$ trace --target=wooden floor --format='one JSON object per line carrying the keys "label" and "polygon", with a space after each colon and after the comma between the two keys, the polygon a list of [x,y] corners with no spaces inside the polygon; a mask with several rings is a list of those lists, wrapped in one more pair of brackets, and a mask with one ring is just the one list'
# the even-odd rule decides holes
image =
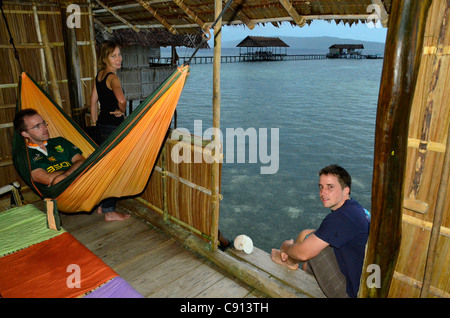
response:
{"label": "wooden floor", "polygon": [[[320,298],[325,297],[313,276],[299,270],[292,270],[271,261],[269,254],[255,247],[250,255],[232,248],[225,252],[219,251],[212,252],[209,245],[191,233],[171,223],[164,222],[161,216],[135,200],[119,200],[117,211],[132,214],[128,220],[117,222],[106,222],[103,215],[95,213],[61,213],[62,226],[78,240],[106,263],[140,293],[146,298],[167,298],[171,297],[184,298],[264,298],[271,297],[294,298]],[[24,199],[44,212],[45,208],[42,200],[26,194]],[[0,200],[0,205],[7,207],[9,198]]]}
{"label": "wooden floor", "polygon": [[214,298],[225,298],[266,297],[268,296],[234,278],[213,263],[194,252],[185,248],[181,244],[158,229],[132,215],[129,219],[119,222],[105,222],[103,216],[96,213],[90,214],[61,214],[63,227],[114,270],[134,288],[145,297]]}

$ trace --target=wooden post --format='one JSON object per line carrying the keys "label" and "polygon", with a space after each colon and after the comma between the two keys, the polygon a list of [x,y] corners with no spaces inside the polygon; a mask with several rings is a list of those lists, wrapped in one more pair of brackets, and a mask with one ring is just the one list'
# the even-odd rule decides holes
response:
{"label": "wooden post", "polygon": [[[83,94],[81,84],[81,80],[80,61],[76,37],[76,30],[74,27],[70,28],[67,25],[66,21],[68,17],[67,10],[67,3],[60,2],[60,7],[62,27],[66,65],[66,70],[67,74],[69,95],[70,101],[69,105],[71,110],[84,107]],[[74,113],[71,111],[67,114],[71,114],[74,119],[81,127],[85,127],[84,113],[82,112],[81,117],[75,118]]]}
{"label": "wooden post", "polygon": [[[222,18],[214,25],[214,50],[213,73],[213,141],[215,145],[213,151],[214,160],[212,164],[212,186],[211,205],[212,213],[211,236],[212,250],[215,251],[218,245],[218,228],[220,205],[219,197],[220,185],[220,165],[219,161],[220,155],[220,104],[221,99],[220,92],[220,75],[221,53],[221,40]],[[222,10],[222,0],[215,0],[215,20],[219,16]]]}
{"label": "wooden post", "polygon": [[[431,0],[418,1],[414,0],[399,0],[392,3],[385,49],[385,54],[377,112],[375,138],[373,181],[372,186],[372,218],[365,262],[362,273],[360,292],[360,297],[387,297],[397,261],[401,239],[401,232],[403,189],[407,151],[409,119],[419,67],[421,61],[424,31]],[[381,286],[368,287],[367,280],[372,273],[366,272],[367,266],[373,264],[380,266]]]}
{"label": "wooden post", "polygon": [[[60,94],[56,72],[55,66],[53,61],[53,57],[48,37],[47,29],[45,20],[40,20],[39,22],[42,38],[47,65],[50,77],[51,82],[52,96],[57,104],[62,108],[62,100]],[[69,113],[70,109],[69,110],[65,109],[66,112]]]}

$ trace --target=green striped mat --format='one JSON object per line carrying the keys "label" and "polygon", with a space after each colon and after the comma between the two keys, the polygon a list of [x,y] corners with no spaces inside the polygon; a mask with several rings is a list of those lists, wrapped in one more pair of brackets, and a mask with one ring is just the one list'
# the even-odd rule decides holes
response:
{"label": "green striped mat", "polygon": [[14,208],[0,213],[0,257],[41,242],[59,235],[65,232],[64,228],[59,231],[51,230],[47,228],[46,215],[34,206],[32,205],[26,205],[26,206]]}

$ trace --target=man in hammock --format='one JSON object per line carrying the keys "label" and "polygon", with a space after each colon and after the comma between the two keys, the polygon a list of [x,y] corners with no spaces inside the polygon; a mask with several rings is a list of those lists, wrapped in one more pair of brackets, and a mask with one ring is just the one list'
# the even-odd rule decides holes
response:
{"label": "man in hammock", "polygon": [[272,261],[284,265],[291,269],[299,268],[299,262],[303,262],[303,270],[313,274],[322,290],[327,297],[357,297],[370,224],[370,217],[365,209],[357,202],[350,198],[351,178],[347,171],[341,167],[336,165],[324,167],[319,173],[319,193],[323,206],[331,209],[331,213],[326,216],[317,230],[303,230],[298,236],[296,240],[289,240],[282,243],[280,250],[272,249]]}
{"label": "man in hammock", "polygon": [[28,108],[20,111],[16,115],[14,121],[14,127],[17,132],[26,139],[29,153],[31,169],[31,176],[33,181],[50,186],[58,183],[64,179],[79,167],[85,160],[80,149],[74,145],[69,141],[62,137],[50,138],[45,120],[38,114],[36,110]]}
{"label": "man in hammock", "polygon": [[[14,119],[14,128],[16,132],[26,139],[30,161],[31,171],[31,179],[35,182],[49,186],[59,183],[77,169],[85,160],[80,149],[69,141],[62,137],[50,138],[49,132],[47,128],[47,124],[40,114],[34,109],[29,108],[21,110],[17,113]],[[105,220],[110,221],[126,219],[130,215],[124,215],[117,212],[105,213]]]}

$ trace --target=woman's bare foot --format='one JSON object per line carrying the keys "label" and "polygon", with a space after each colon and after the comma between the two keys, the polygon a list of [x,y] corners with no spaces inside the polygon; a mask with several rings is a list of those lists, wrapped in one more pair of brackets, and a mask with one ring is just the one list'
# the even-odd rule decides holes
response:
{"label": "woman's bare foot", "polygon": [[124,214],[116,212],[108,212],[106,213],[105,214],[105,221],[120,221],[128,219],[131,216],[128,214]]}
{"label": "woman's bare foot", "polygon": [[294,270],[298,269],[299,265],[298,263],[291,263],[291,261],[289,259],[285,261],[283,261],[281,253],[282,253],[281,251],[276,249],[272,249],[271,257],[272,261],[278,264],[283,265],[289,268],[290,269]]}

